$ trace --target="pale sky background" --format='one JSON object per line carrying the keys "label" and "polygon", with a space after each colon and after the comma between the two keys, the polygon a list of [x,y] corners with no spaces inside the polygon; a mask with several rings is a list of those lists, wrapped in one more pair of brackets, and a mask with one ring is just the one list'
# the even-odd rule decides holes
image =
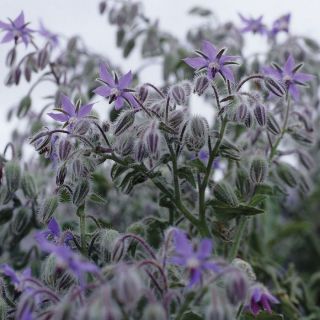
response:
{"label": "pale sky background", "polygon": [[[262,14],[265,16],[265,22],[269,23],[281,15],[290,12],[292,13],[291,30],[295,33],[307,35],[320,41],[320,24],[319,20],[320,0],[270,0],[264,1],[258,0],[141,0],[145,8],[146,15],[152,18],[159,18],[161,29],[169,31],[184,41],[186,30],[202,21],[187,14],[188,10],[195,5],[206,7],[214,11],[220,21],[230,20],[239,24],[238,12],[255,17]],[[84,40],[88,47],[111,58],[114,63],[122,64],[123,70],[130,69],[134,71],[141,63],[138,54],[134,54],[130,59],[123,61],[121,51],[115,48],[115,28],[110,26],[106,21],[106,16],[101,17],[98,13],[98,0],[0,0],[0,20],[4,21],[8,17],[15,18],[23,9],[27,21],[31,21],[34,28],[38,27],[40,17],[49,29],[67,36],[80,35]],[[23,83],[17,87],[5,88],[4,79],[7,73],[5,62],[6,52],[12,47],[9,45],[0,45],[0,149],[2,153],[4,145],[10,140],[10,130],[17,122],[8,124],[6,120],[6,115],[8,108],[17,102],[27,91],[30,85]],[[265,46],[265,42],[258,36],[248,35],[247,40],[249,51],[260,51]],[[147,80],[156,84],[161,82],[159,71],[156,67],[145,72],[143,80]],[[201,113],[210,111],[204,107]],[[41,92],[37,95],[41,96]]]}

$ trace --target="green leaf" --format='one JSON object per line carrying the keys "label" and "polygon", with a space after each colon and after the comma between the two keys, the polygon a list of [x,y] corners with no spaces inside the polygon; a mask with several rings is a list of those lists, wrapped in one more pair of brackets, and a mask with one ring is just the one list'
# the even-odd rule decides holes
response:
{"label": "green leaf", "polygon": [[198,172],[203,173],[207,172],[206,171],[206,167],[200,159],[196,158],[197,159],[190,160],[188,163],[190,166],[198,170]]}
{"label": "green leaf", "polygon": [[184,179],[190,183],[195,189],[196,187],[196,183],[192,170],[188,167],[182,167],[178,169],[178,174],[179,178]]}
{"label": "green leaf", "polygon": [[193,15],[206,16],[212,15],[212,11],[208,9],[198,6],[196,6],[189,10],[189,14]]}
{"label": "green leaf", "polygon": [[203,317],[191,311],[188,311],[184,313],[181,318],[183,320],[202,320],[203,318]]}
{"label": "green leaf", "polygon": [[20,102],[17,112],[17,117],[21,119],[22,118],[26,116],[31,106],[32,102],[31,98],[28,94],[28,96],[25,96]]}
{"label": "green leaf", "polygon": [[125,34],[125,30],[124,29],[120,29],[117,31],[116,38],[116,43],[117,47],[121,47],[122,46]]}
{"label": "green leaf", "polygon": [[131,52],[133,49],[135,45],[135,39],[133,38],[129,40],[125,45],[123,52],[123,56],[124,58],[128,57]]}
{"label": "green leaf", "polygon": [[116,163],[112,166],[111,173],[111,177],[113,180],[117,178],[123,173],[130,168],[128,168],[128,167],[120,165],[121,164]]}
{"label": "green leaf", "polygon": [[284,319],[283,315],[279,314],[270,314],[266,312],[261,312],[257,315],[259,316],[255,316],[251,314],[247,313],[243,315],[244,316],[240,318],[243,320],[282,320]]}

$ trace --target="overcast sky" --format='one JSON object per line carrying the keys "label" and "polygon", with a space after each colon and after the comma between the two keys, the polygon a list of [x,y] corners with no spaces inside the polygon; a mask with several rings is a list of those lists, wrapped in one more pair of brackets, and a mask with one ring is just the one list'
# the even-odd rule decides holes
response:
{"label": "overcast sky", "polygon": [[[266,1],[258,0],[225,0],[221,1],[213,0],[142,0],[147,16],[154,18],[159,18],[161,28],[169,31],[181,39],[184,39],[185,31],[192,26],[199,24],[199,20],[186,14],[191,7],[196,5],[210,8],[221,21],[230,20],[239,23],[238,12],[248,15],[256,16],[263,13],[266,22],[270,22],[279,16],[288,12],[292,12],[292,32],[300,34],[304,34],[320,40],[320,25],[319,20],[320,0],[270,0]],[[106,17],[99,16],[97,8],[99,1],[93,0],[0,0],[0,20],[4,21],[8,17],[14,18],[23,10],[27,20],[32,22],[33,26],[37,28],[40,17],[49,29],[67,36],[81,35],[89,47],[112,58],[115,63],[123,63],[120,51],[115,48],[115,30],[106,21]],[[7,71],[4,63],[6,52],[10,47],[9,45],[0,45],[0,95],[1,101],[0,124],[0,150],[8,142],[11,125],[6,123],[6,111],[28,90],[28,85],[21,85],[18,89],[14,87],[6,88],[3,83]],[[247,40],[251,51],[257,50],[265,44],[257,37],[250,35]],[[139,64],[139,55],[135,55],[124,63],[124,69],[130,69],[135,70]],[[150,70],[144,75],[152,82],[159,82],[161,77],[154,77],[154,70]]]}

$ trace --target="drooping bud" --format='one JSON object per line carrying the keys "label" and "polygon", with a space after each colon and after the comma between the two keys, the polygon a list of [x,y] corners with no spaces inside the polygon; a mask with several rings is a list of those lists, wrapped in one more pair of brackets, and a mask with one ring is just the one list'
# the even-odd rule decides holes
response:
{"label": "drooping bud", "polygon": [[11,219],[13,215],[13,208],[12,208],[8,206],[0,206],[0,225],[4,224],[11,220]]}
{"label": "drooping bud", "polygon": [[241,104],[237,107],[236,114],[236,121],[239,123],[244,123],[248,115],[248,108],[246,104]]}
{"label": "drooping bud", "polygon": [[233,265],[243,271],[247,276],[250,281],[256,281],[256,275],[254,271],[253,270],[252,266],[247,262],[239,258],[235,258],[232,262],[232,266]]}
{"label": "drooping bud", "polygon": [[227,182],[221,181],[214,186],[213,193],[216,199],[232,207],[236,207],[240,204],[239,203],[238,199],[232,188]]}
{"label": "drooping bud", "polygon": [[209,81],[207,77],[207,76],[202,75],[197,77],[196,77],[194,81],[194,87],[193,92],[198,94],[200,96],[204,94],[204,93],[207,89],[209,85]]}
{"label": "drooping bud", "polygon": [[167,320],[167,316],[165,310],[162,305],[161,305],[157,303],[150,303],[145,307],[143,315],[143,320],[151,320],[149,319],[158,320]]}
{"label": "drooping bud", "polygon": [[227,139],[223,139],[220,145],[220,149],[219,151],[221,156],[224,157],[237,161],[239,161],[241,158],[241,151],[236,145],[232,143]]}
{"label": "drooping bud", "polygon": [[36,197],[38,192],[36,183],[34,178],[31,174],[26,172],[23,176],[21,182],[21,187],[23,192],[26,197],[32,199]]}
{"label": "drooping bud", "polygon": [[105,262],[109,262],[111,259],[111,254],[113,251],[116,243],[120,235],[121,234],[117,231],[112,229],[109,229],[105,230],[101,230],[99,237],[100,241],[99,242],[100,251],[102,255],[101,260]]}
{"label": "drooping bud", "polygon": [[72,129],[73,134],[80,135],[85,135],[88,131],[90,127],[90,122],[88,120],[84,119],[79,119],[81,120],[76,121],[73,126],[73,131]]}
{"label": "drooping bud", "polygon": [[39,50],[38,55],[37,61],[37,65],[41,70],[45,68],[45,67],[49,62],[49,56],[48,52],[46,48]]}
{"label": "drooping bud", "polygon": [[129,134],[124,134],[119,137],[118,138],[114,147],[116,152],[122,156],[126,156],[132,153],[134,146],[134,137],[128,133]]}
{"label": "drooping bud", "polygon": [[142,85],[142,87],[141,85],[137,91],[137,95],[138,95],[137,97],[140,102],[143,103],[145,102],[148,96],[149,91],[147,86],[146,85]]}
{"label": "drooping bud", "polygon": [[253,123],[253,118],[252,114],[250,110],[249,109],[246,117],[244,123],[247,128],[251,128]]}
{"label": "drooping bud", "polygon": [[170,96],[177,105],[184,105],[186,102],[186,93],[184,89],[181,85],[174,85],[170,90]]}
{"label": "drooping bud", "polygon": [[309,194],[310,190],[311,192],[312,184],[310,180],[305,174],[301,173],[300,172],[299,180],[298,189],[299,187],[300,194],[304,197]]}
{"label": "drooping bud", "polygon": [[265,180],[267,176],[268,172],[268,163],[265,158],[260,157],[252,160],[250,168],[250,177],[253,183],[258,184],[263,183]]}
{"label": "drooping bud", "polygon": [[209,130],[209,126],[207,121],[204,117],[195,116],[189,121],[186,132],[185,139],[187,147],[190,151],[195,151],[197,152],[206,144],[208,137]]}
{"label": "drooping bud", "polygon": [[99,4],[99,13],[102,14],[104,13],[107,7],[107,5],[106,1],[101,1]]}
{"label": "drooping bud", "polygon": [[279,178],[288,186],[292,188],[296,187],[298,183],[298,178],[299,174],[296,169],[292,166],[286,163],[281,162],[283,163],[278,163],[277,166],[276,171]]}
{"label": "drooping bud", "polygon": [[17,53],[16,46],[15,46],[10,50],[9,51],[6,57],[6,63],[8,67],[10,67],[14,65],[14,63],[16,60]]}
{"label": "drooping bud", "polygon": [[19,118],[23,118],[28,112],[31,106],[32,102],[30,95],[28,95],[21,99],[21,100],[18,107],[17,115]]}
{"label": "drooping bud", "polygon": [[137,143],[135,144],[134,151],[134,156],[135,160],[139,162],[143,161],[143,159],[147,157],[147,150],[143,139],[139,139]]}
{"label": "drooping bud", "polygon": [[169,123],[170,127],[176,129],[180,126],[184,119],[184,113],[180,110],[175,110],[169,114]]}
{"label": "drooping bud", "polygon": [[58,154],[60,161],[64,161],[67,160],[72,148],[72,146],[71,142],[67,139],[60,139],[58,149]]}
{"label": "drooping bud", "polygon": [[275,95],[279,97],[281,97],[285,95],[286,94],[286,90],[283,84],[278,81],[274,80],[274,79],[269,77],[265,77],[264,79],[264,83],[265,83],[267,89]]}
{"label": "drooping bud", "polygon": [[32,214],[30,209],[23,207],[21,207],[16,213],[10,223],[10,229],[13,234],[20,237],[23,236],[28,229]]}
{"label": "drooping bud", "polygon": [[310,170],[315,167],[315,163],[313,159],[310,154],[303,151],[304,150],[299,150],[298,152],[298,156],[300,161],[304,167],[308,170]]}
{"label": "drooping bud", "polygon": [[42,222],[42,223],[47,224],[53,215],[58,206],[58,197],[56,196],[52,196],[42,201],[42,202],[39,208],[39,215]]}
{"label": "drooping bud", "polygon": [[270,113],[268,113],[267,116],[267,130],[274,135],[276,135],[280,134],[281,130],[281,129],[277,121],[274,116]]}
{"label": "drooping bud", "polygon": [[90,188],[89,183],[87,180],[83,179],[81,179],[77,184],[74,189],[72,197],[72,201],[74,205],[78,207],[84,203],[85,199],[89,192]]}
{"label": "drooping bud", "polygon": [[14,161],[9,161],[11,162],[6,163],[5,168],[5,174],[7,185],[8,191],[12,193],[14,193],[19,188],[20,184],[21,176],[21,172],[19,164]]}
{"label": "drooping bud", "polygon": [[135,111],[129,110],[130,111],[125,111],[121,113],[116,122],[114,129],[114,134],[117,136],[121,135],[124,132],[132,126],[134,122],[135,118]]}
{"label": "drooping bud", "polygon": [[308,133],[303,130],[296,130],[292,131],[289,131],[292,137],[295,141],[304,145],[305,144],[309,145],[314,143],[314,136],[309,133]]}
{"label": "drooping bud", "polygon": [[75,179],[76,179],[83,176],[84,167],[81,161],[82,160],[76,159],[72,162],[72,174]]}
{"label": "drooping bud", "polygon": [[217,304],[213,305],[214,304],[209,304],[205,311],[205,320],[232,320],[234,319],[234,315],[233,315],[231,306],[223,301]]}
{"label": "drooping bud", "polygon": [[249,176],[249,174],[246,169],[242,168],[239,168],[237,171],[236,184],[237,189],[238,189],[243,197],[245,197],[249,195],[251,191],[253,186],[251,180]]}
{"label": "drooping bud", "polygon": [[59,168],[58,169],[56,175],[56,185],[59,186],[63,185],[67,174],[67,169],[65,165],[63,165]]}
{"label": "drooping bud", "polygon": [[227,278],[226,289],[226,294],[228,299],[232,305],[236,306],[245,301],[248,292],[249,286],[248,278],[244,272],[237,268],[236,267],[234,271],[228,273],[226,277]]}
{"label": "drooping bud", "polygon": [[150,127],[146,130],[144,137],[145,144],[147,148],[147,150],[152,156],[157,157],[159,156],[160,146],[160,140],[161,138],[159,129],[157,127],[155,122],[153,122]]}
{"label": "drooping bud", "polygon": [[265,107],[261,104],[257,104],[254,109],[254,114],[257,121],[260,126],[265,126],[266,124],[267,118],[266,111]]}

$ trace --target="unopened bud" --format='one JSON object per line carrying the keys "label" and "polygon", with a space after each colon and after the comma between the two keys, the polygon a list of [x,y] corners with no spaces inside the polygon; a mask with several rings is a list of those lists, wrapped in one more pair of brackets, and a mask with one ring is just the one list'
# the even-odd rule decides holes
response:
{"label": "unopened bud", "polygon": [[213,193],[216,199],[232,207],[236,207],[240,204],[239,203],[238,199],[232,188],[227,182],[221,181],[214,186]]}
{"label": "unopened bud", "polygon": [[247,262],[239,258],[235,258],[232,262],[232,266],[233,265],[243,271],[247,276],[250,281],[256,281],[256,276],[254,271],[253,270],[252,266]]}
{"label": "unopened bud", "polygon": [[137,92],[138,93],[138,97],[137,97],[140,102],[143,103],[145,102],[148,96],[149,91],[147,86],[145,85],[141,85],[143,86],[140,86]]}
{"label": "unopened bud", "polygon": [[149,319],[158,320],[167,320],[167,316],[164,308],[160,304],[156,303],[151,303],[153,304],[147,304],[144,311],[143,316],[143,320],[151,320]]}
{"label": "unopened bud", "polygon": [[258,184],[264,182],[267,176],[268,170],[268,162],[263,158],[255,158],[257,159],[253,159],[250,168],[250,177],[253,183]]}
{"label": "unopened bud", "polygon": [[170,127],[176,129],[180,126],[184,119],[184,114],[183,112],[179,110],[175,110],[169,114],[169,123]]}
{"label": "unopened bud", "polygon": [[78,182],[74,189],[72,199],[73,204],[78,207],[84,203],[85,199],[88,194],[90,189],[89,182],[86,180],[83,179]]}
{"label": "unopened bud", "polygon": [[115,135],[118,136],[120,135],[132,126],[134,122],[135,118],[135,112],[130,110],[131,111],[125,111],[121,113],[115,125],[114,132]]}
{"label": "unopened bud", "polygon": [[117,141],[115,145],[115,151],[119,154],[123,156],[126,156],[132,153],[134,146],[134,137],[128,133],[129,134],[124,134],[117,138]]}
{"label": "unopened bud", "polygon": [[11,162],[6,163],[5,168],[5,173],[8,191],[12,193],[14,193],[19,188],[20,184],[21,176],[21,172],[19,164],[14,161],[9,161]]}
{"label": "unopened bud", "polygon": [[261,104],[257,104],[254,109],[254,114],[257,121],[260,126],[265,126],[267,120],[266,111],[265,107]]}
{"label": "unopened bud", "polygon": [[72,148],[72,146],[71,142],[67,139],[60,139],[59,144],[58,151],[58,155],[60,160],[63,161],[67,160]]}
{"label": "unopened bud", "polygon": [[247,170],[243,168],[239,168],[237,171],[236,186],[237,188],[240,192],[243,197],[244,195],[244,197],[249,195],[251,191],[253,186]]}
{"label": "unopened bud", "polygon": [[11,219],[13,215],[13,208],[12,208],[8,206],[0,206],[0,225],[2,225],[6,223],[11,220]]}
{"label": "unopened bud", "polygon": [[274,135],[276,135],[280,134],[281,130],[281,129],[277,121],[274,116],[270,113],[268,113],[267,116],[267,130]]}
{"label": "unopened bud", "polygon": [[209,81],[207,77],[205,76],[199,76],[195,78],[194,83],[194,88],[193,92],[196,93],[200,96],[204,94],[204,93],[207,89],[209,85]]}
{"label": "unopened bud", "polygon": [[139,140],[136,144],[134,148],[134,156],[135,160],[139,162],[143,161],[143,159],[147,157],[147,152],[145,144],[143,139],[139,139]]}
{"label": "unopened bud", "polygon": [[9,67],[13,66],[16,59],[17,53],[16,55],[17,50],[16,52],[16,47],[14,46],[8,53],[6,59],[6,63],[8,67]]}
{"label": "unopened bud", "polygon": [[236,121],[240,123],[244,123],[247,117],[248,113],[248,109],[247,105],[243,104],[241,104],[237,107],[236,114]]}
{"label": "unopened bud", "polygon": [[101,230],[99,237],[100,241],[99,243],[100,249],[100,251],[102,255],[102,260],[105,262],[109,262],[111,258],[111,254],[113,251],[115,247],[115,245],[120,235],[118,231],[112,229],[108,229],[106,230]]}
{"label": "unopened bud", "polygon": [[170,95],[174,102],[178,105],[184,105],[186,102],[186,93],[181,85],[175,85],[171,88],[170,93]]}
{"label": "unopened bud", "polygon": [[56,175],[56,185],[59,186],[63,185],[67,174],[67,169],[65,165],[64,165],[59,168],[58,169]]}
{"label": "unopened bud", "polygon": [[101,1],[99,4],[99,13],[102,14],[104,13],[107,7],[107,5],[106,1]]}
{"label": "unopened bud", "polygon": [[249,109],[246,117],[244,123],[247,128],[251,128],[253,123],[253,118],[252,114],[250,110]]}
{"label": "unopened bud", "polygon": [[53,215],[58,206],[58,197],[56,196],[52,196],[42,201],[42,202],[39,208],[39,213],[42,223],[47,224]]}
{"label": "unopened bud", "polygon": [[30,209],[23,207],[21,207],[16,213],[10,223],[10,229],[13,234],[20,237],[23,236],[28,229],[32,214]]}
{"label": "unopened bud", "polygon": [[284,85],[280,83],[280,82],[273,79],[269,77],[265,77],[264,80],[266,86],[268,90],[274,94],[275,95],[279,97],[281,97],[285,95],[286,91]]}
{"label": "unopened bud", "polygon": [[81,119],[81,120],[76,121],[73,127],[73,128],[72,132],[77,135],[85,135],[88,131],[90,127],[90,123],[89,121],[85,119]]}
{"label": "unopened bud", "polygon": [[31,199],[35,198],[37,195],[37,186],[34,177],[29,173],[25,173],[22,178],[21,183],[21,187],[23,192],[25,196]]}
{"label": "unopened bud", "polygon": [[286,163],[278,163],[276,171],[279,178],[288,186],[292,188],[296,187],[298,183],[298,178],[297,178],[299,175],[296,169],[290,165]]}
{"label": "unopened bud", "polygon": [[161,138],[160,133],[157,127],[156,128],[156,123],[153,123],[146,131],[144,136],[145,144],[149,153],[154,156],[158,156],[159,154],[160,144],[160,140]]}
{"label": "unopened bud", "polygon": [[248,278],[247,277],[245,273],[236,268],[234,271],[227,273],[226,294],[228,299],[232,305],[236,306],[245,301],[248,292],[249,286]]}
{"label": "unopened bud", "polygon": [[299,150],[298,152],[298,156],[300,161],[304,167],[308,170],[310,170],[315,167],[315,163],[313,159],[310,154],[303,151],[304,150]]}
{"label": "unopened bud", "polygon": [[49,56],[46,48],[45,48],[41,50],[40,50],[38,54],[37,65],[41,70],[45,68],[45,67],[49,62]]}

